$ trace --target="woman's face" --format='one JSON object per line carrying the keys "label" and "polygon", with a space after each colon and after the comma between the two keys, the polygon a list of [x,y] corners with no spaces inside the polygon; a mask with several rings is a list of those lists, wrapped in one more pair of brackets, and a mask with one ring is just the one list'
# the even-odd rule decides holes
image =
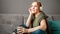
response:
{"label": "woman's face", "polygon": [[37,3],[38,2],[33,2],[30,8],[32,13],[36,13],[39,12],[39,7]]}

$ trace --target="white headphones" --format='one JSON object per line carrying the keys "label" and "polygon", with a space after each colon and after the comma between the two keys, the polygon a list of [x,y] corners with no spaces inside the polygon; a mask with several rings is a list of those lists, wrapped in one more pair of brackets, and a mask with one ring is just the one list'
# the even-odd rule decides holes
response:
{"label": "white headphones", "polygon": [[41,5],[40,10],[43,11],[43,6],[42,7]]}

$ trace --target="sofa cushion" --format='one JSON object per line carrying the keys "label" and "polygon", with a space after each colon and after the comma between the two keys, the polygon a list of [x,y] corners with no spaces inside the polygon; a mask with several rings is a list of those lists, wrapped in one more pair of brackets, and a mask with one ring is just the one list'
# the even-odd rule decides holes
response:
{"label": "sofa cushion", "polygon": [[53,34],[60,34],[60,20],[53,21],[51,20],[49,21],[48,22],[48,23],[50,27]]}

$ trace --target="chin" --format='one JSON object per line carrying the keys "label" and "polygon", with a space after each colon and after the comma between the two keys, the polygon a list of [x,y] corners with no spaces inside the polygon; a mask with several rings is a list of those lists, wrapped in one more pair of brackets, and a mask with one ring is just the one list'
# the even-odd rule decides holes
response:
{"label": "chin", "polygon": [[31,12],[34,14],[35,14],[35,12]]}
{"label": "chin", "polygon": [[31,12],[34,14],[37,12],[33,11]]}

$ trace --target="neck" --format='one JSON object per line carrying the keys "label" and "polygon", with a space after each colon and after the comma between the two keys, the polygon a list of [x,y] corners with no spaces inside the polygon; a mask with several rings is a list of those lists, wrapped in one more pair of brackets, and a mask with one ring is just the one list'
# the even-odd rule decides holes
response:
{"label": "neck", "polygon": [[36,14],[35,12],[35,17],[37,17],[39,15],[40,11],[39,10]]}
{"label": "neck", "polygon": [[42,11],[38,11],[34,14],[36,15]]}

